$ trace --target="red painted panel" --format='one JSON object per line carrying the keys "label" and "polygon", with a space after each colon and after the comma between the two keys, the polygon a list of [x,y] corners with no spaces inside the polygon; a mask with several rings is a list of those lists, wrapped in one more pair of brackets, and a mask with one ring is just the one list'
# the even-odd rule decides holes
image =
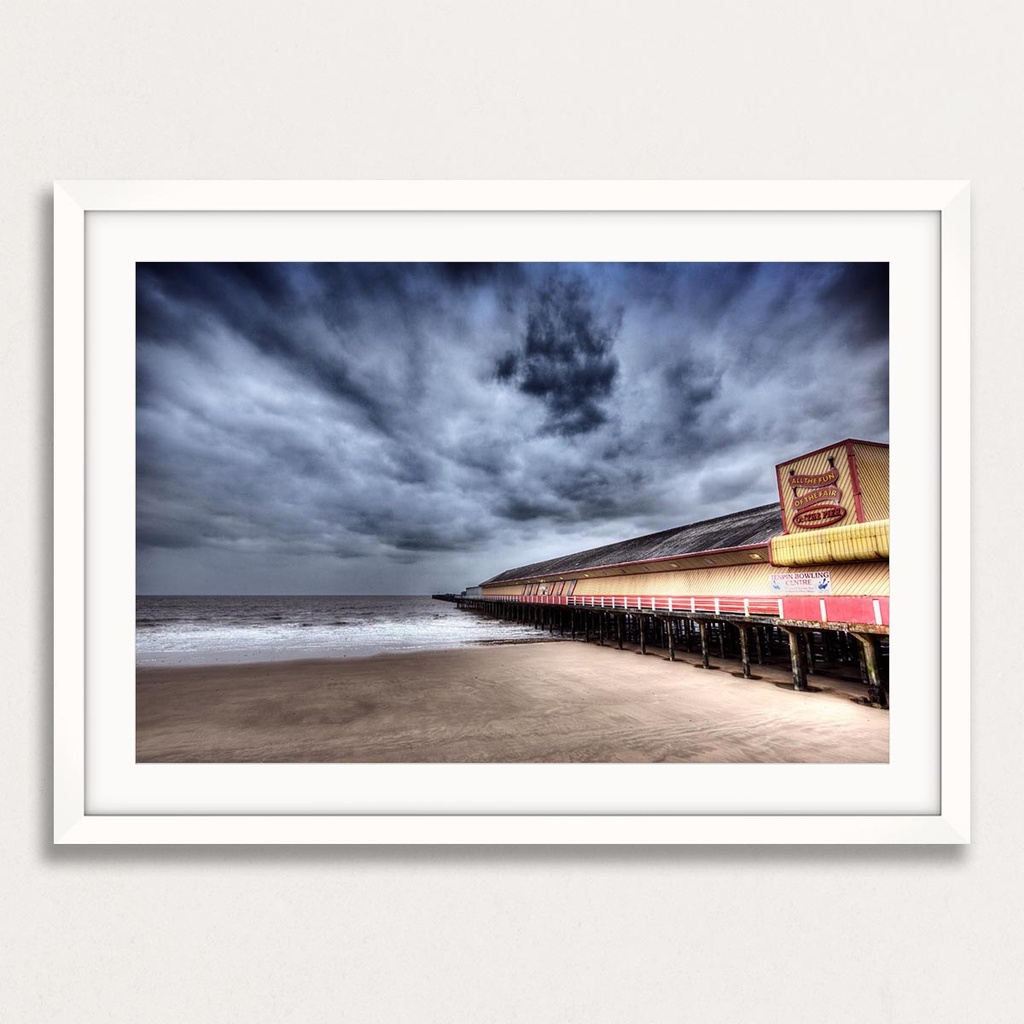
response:
{"label": "red painted panel", "polygon": [[[779,600],[783,605],[781,618],[814,622],[821,621],[821,601],[825,601],[826,621],[832,623],[890,624],[889,598],[884,596],[784,595],[780,598],[758,595],[745,598],[733,595],[717,597],[707,595],[695,596],[605,595],[603,607],[647,611],[669,611],[684,612],[692,611],[706,613],[765,615],[779,617]],[[601,608],[601,596],[510,595],[499,599],[523,602]],[[874,605],[877,600],[879,608],[877,616]]]}
{"label": "red painted panel", "polygon": [[788,619],[797,619],[815,621],[821,619],[820,612],[819,597],[812,595],[788,595],[783,597],[784,617]]}

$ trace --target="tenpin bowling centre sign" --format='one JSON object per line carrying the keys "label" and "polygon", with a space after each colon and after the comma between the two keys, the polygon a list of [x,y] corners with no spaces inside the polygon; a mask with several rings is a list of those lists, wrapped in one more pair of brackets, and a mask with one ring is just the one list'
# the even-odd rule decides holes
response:
{"label": "tenpin bowling centre sign", "polygon": [[770,585],[773,591],[780,593],[793,594],[832,594],[830,570],[824,570],[814,571],[780,573],[770,574]]}

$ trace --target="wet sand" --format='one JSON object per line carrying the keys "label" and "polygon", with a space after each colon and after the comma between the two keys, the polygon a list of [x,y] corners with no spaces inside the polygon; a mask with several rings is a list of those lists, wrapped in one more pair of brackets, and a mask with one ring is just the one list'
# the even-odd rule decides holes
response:
{"label": "wet sand", "polygon": [[787,677],[783,668],[756,669],[762,680],[735,678],[736,661],[713,662],[719,670],[703,671],[690,654],[673,664],[662,657],[571,642],[551,642],[345,659],[202,667],[148,668],[137,671],[137,761],[172,762],[886,762],[888,758],[888,713],[853,703],[855,688],[821,675],[811,678],[821,693],[797,693],[774,685]]}

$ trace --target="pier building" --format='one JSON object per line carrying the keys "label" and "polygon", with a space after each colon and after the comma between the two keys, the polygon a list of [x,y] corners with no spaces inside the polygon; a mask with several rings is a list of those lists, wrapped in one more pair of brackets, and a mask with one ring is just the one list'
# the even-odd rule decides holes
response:
{"label": "pier building", "polygon": [[777,464],[778,502],[502,571],[456,599],[461,605],[604,643],[637,645],[642,654],[656,644],[674,661],[679,651],[699,651],[701,667],[708,668],[710,655],[738,658],[745,678],[753,676],[752,665],[786,657],[795,690],[814,689],[807,677],[825,671],[860,673],[866,703],[888,708],[889,564],[889,453],[887,444],[847,439]]}

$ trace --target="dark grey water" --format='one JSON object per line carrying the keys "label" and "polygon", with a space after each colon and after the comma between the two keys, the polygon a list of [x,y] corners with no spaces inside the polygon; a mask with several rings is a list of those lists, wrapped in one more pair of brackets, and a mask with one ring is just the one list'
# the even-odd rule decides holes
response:
{"label": "dark grey water", "polygon": [[359,657],[380,653],[455,648],[474,645],[541,639],[546,636],[531,628],[460,611],[452,604],[423,597],[388,596],[186,597],[138,597],[136,605],[136,661],[138,665],[211,664],[310,658]]}

